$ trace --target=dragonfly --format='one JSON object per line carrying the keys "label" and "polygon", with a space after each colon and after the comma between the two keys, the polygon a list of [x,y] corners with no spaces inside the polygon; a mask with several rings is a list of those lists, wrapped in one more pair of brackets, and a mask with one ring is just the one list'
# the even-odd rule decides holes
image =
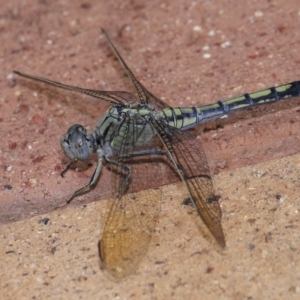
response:
{"label": "dragonfly", "polygon": [[168,164],[184,183],[192,203],[197,213],[207,227],[212,236],[223,249],[226,245],[221,223],[222,214],[218,198],[214,193],[213,183],[206,157],[200,142],[188,129],[217,118],[225,117],[229,114],[256,106],[290,98],[300,96],[300,81],[277,86],[206,105],[195,107],[171,107],[166,103],[149,92],[137,79],[117,50],[106,32],[102,29],[107,41],[131,82],[135,90],[135,94],[122,91],[104,91],[89,89],[68,85],[41,77],[14,71],[17,75],[64,89],[85,94],[110,104],[110,108],[102,117],[93,132],[88,133],[82,125],[76,124],[71,126],[61,140],[61,147],[70,161],[62,173],[62,177],[77,161],[87,161],[94,152],[97,156],[97,166],[88,184],[74,192],[66,203],[70,203],[73,198],[91,190],[96,185],[104,164],[111,169],[111,194],[105,216],[99,244],[99,253],[103,266],[114,279],[119,280],[131,274],[136,270],[141,259],[145,256],[154,231],[160,210],[161,192],[161,187],[155,187],[149,190],[140,191],[141,184],[146,187],[150,185],[153,177],[160,181],[162,175],[161,164]]}

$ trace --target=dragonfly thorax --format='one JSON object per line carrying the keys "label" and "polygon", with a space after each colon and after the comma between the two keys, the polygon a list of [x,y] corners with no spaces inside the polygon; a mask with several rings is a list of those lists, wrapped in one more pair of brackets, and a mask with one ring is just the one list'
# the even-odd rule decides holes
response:
{"label": "dragonfly thorax", "polygon": [[[112,149],[118,151],[123,147],[142,146],[156,135],[156,132],[151,123],[150,120],[156,118],[156,111],[149,105],[140,104],[135,106],[125,105],[116,105],[110,108],[99,122],[95,132],[96,139],[98,143],[98,137],[102,137],[105,143],[109,143]],[[101,148],[103,148],[102,144]]]}
{"label": "dragonfly thorax", "polygon": [[95,148],[95,140],[92,134],[87,134],[86,130],[83,126],[78,124],[74,124],[69,128],[67,132],[64,136],[61,141],[61,146],[64,152],[72,161],[81,160],[81,161],[89,159],[91,155]]}

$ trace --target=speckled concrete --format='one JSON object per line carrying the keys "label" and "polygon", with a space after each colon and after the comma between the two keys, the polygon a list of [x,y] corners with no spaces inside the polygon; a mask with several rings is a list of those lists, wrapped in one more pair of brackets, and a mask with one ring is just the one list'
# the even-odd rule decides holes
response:
{"label": "speckled concrete", "polygon": [[[299,278],[300,242],[299,231],[300,227],[299,196],[300,156],[297,155],[262,164],[222,173],[214,178],[217,193],[222,194],[221,205],[223,212],[223,227],[228,245],[224,251],[219,251],[202,236],[191,216],[189,207],[180,205],[185,196],[182,184],[163,186],[163,195],[162,210],[148,253],[135,273],[119,283],[115,283],[109,279],[106,273],[100,270],[97,243],[99,239],[101,222],[107,201],[100,201],[49,213],[1,226],[1,236],[2,240],[0,274],[2,290],[2,299],[156,299],[181,299],[185,296],[194,299],[223,299],[298,299],[300,292]],[[49,220],[46,226],[42,221]]]}

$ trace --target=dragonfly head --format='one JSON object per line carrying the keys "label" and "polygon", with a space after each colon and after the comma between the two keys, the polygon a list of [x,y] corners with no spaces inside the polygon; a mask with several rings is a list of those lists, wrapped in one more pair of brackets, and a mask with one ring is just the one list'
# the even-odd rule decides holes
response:
{"label": "dragonfly head", "polygon": [[86,160],[90,157],[93,151],[93,144],[91,140],[92,136],[93,135],[87,135],[86,129],[82,126],[78,124],[74,124],[69,128],[67,132],[64,136],[61,141],[61,146],[65,154],[73,161],[82,160],[80,161]]}

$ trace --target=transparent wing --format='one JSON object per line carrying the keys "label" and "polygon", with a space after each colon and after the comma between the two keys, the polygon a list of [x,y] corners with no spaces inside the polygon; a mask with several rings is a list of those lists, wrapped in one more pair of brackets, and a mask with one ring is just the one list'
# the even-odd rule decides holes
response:
{"label": "transparent wing", "polygon": [[49,79],[37,76],[27,74],[19,72],[20,71],[12,71],[17,75],[37,81],[52,85],[53,86],[67,90],[71,90],[70,91],[82,93],[89,96],[96,98],[114,105],[117,104],[127,103],[131,104],[136,103],[137,99],[135,95],[131,93],[122,91],[102,91],[90,89],[87,89],[70,85],[63,84]]}
{"label": "transparent wing", "polygon": [[49,84],[56,87],[77,92],[82,93],[101,100],[114,105],[123,103],[136,104],[137,100],[141,103],[146,105],[150,104],[157,109],[161,110],[162,109],[168,107],[168,105],[150,93],[136,78],[123,59],[119,53],[110,39],[106,32],[102,28],[103,34],[104,34],[114,53],[120,62],[126,73],[133,85],[137,94],[138,98],[133,94],[131,93],[120,91],[122,92],[114,91],[103,91],[88,89],[83,88],[65,84],[45,78],[33,75],[27,74],[17,71],[12,71],[17,75],[37,81]]}
{"label": "transparent wing", "polygon": [[163,123],[156,120],[152,120],[153,126],[157,131],[164,145],[173,161],[173,163],[182,179],[186,184],[192,200],[199,214],[213,236],[222,247],[225,247],[225,240],[221,224],[221,217],[222,213],[217,198],[214,193],[213,184],[208,165],[204,151],[200,143],[196,138],[186,132],[183,132],[175,128],[170,127]]}
{"label": "transparent wing", "polygon": [[156,147],[153,143],[154,139],[142,146],[137,147],[137,138],[141,134],[140,129],[135,131],[135,117],[122,124],[119,132],[124,132],[124,134],[119,136],[114,140],[114,144],[119,151],[117,155],[112,158],[116,161],[112,166],[112,190],[113,194],[108,203],[104,226],[101,234],[100,245],[101,258],[105,269],[117,280],[129,275],[137,268],[139,262],[146,254],[157,219],[159,214],[161,201],[161,188],[153,188],[159,186],[161,172],[162,158],[155,155],[134,156],[133,154]]}
{"label": "transparent wing", "polygon": [[126,73],[133,85],[138,96],[139,102],[146,105],[150,104],[155,108],[160,110],[169,106],[161,100],[156,97],[147,90],[136,78],[130,69],[127,65],[122,57],[110,39],[108,35],[103,28],[102,31],[110,45],[114,53],[115,54]]}
{"label": "transparent wing", "polygon": [[158,205],[157,201],[161,199],[161,191],[158,189],[144,191],[134,194],[128,194],[121,197],[109,200],[108,208],[108,212],[105,223],[100,242],[100,252],[104,267],[114,278],[118,280],[129,275],[136,270],[138,264],[147,252],[158,214],[153,209],[153,205],[157,207]]}

